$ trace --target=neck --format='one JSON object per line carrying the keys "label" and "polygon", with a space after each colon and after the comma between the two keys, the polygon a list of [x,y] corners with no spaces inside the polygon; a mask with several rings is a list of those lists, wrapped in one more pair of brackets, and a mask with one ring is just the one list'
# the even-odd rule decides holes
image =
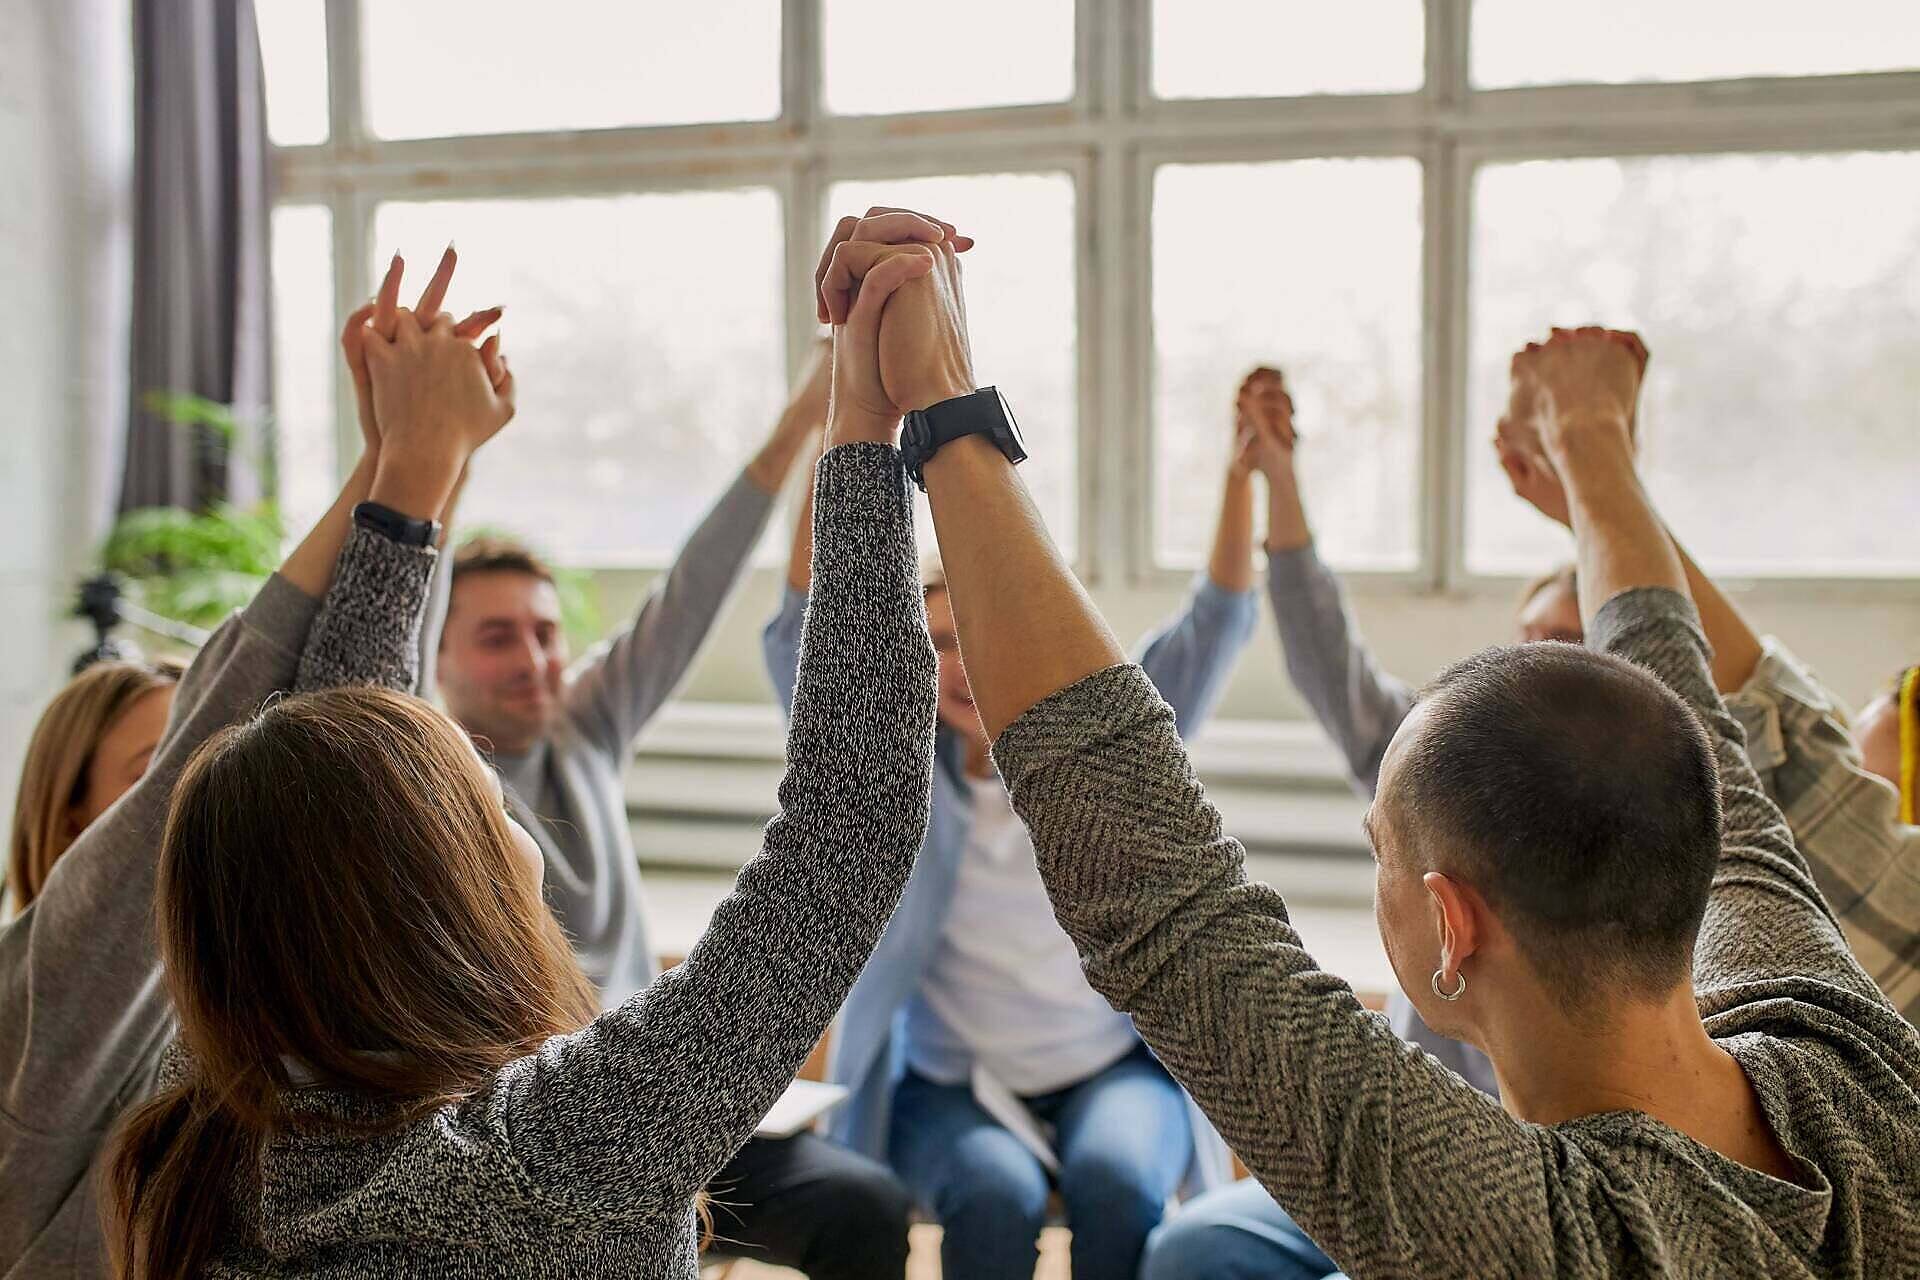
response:
{"label": "neck", "polygon": [[1502,1025],[1482,1029],[1489,1054],[1496,1063],[1503,1103],[1514,1116],[1544,1125],[1608,1111],[1639,1110],[1688,1133],[1697,1131],[1704,1104],[1725,1099],[1735,1076],[1741,1095],[1749,1091],[1739,1065],[1710,1038],[1701,1022],[1689,983],[1666,996],[1654,1002],[1624,1001],[1592,1022],[1572,1019],[1549,997],[1520,1001],[1493,1014]]}

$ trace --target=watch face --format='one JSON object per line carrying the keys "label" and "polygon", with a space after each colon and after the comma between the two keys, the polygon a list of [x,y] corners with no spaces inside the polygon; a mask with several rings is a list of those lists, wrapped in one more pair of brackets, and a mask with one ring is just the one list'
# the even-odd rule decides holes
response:
{"label": "watch face", "polygon": [[1016,419],[1010,405],[1003,394],[999,393],[996,386],[994,393],[1000,410],[1005,422],[1006,428],[1016,443],[1024,444]]}

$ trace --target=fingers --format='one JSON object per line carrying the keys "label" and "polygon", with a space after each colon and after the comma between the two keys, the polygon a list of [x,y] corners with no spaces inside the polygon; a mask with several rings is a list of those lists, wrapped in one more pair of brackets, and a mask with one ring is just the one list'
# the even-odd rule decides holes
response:
{"label": "fingers", "polygon": [[857,240],[878,240],[893,243],[908,241],[931,244],[945,242],[956,252],[963,252],[975,246],[973,238],[960,235],[952,224],[916,211],[879,206],[869,208],[866,217],[844,216],[838,220],[816,268],[816,317],[819,323],[843,323],[844,319],[836,320],[824,284],[836,251],[844,244]]}
{"label": "fingers", "polygon": [[935,258],[930,247],[918,244],[896,245],[849,239],[837,245],[820,279],[819,290],[830,323],[846,324],[869,273],[887,258],[909,252],[922,261],[926,269],[932,269]]}
{"label": "fingers", "polygon": [[404,263],[400,255],[396,252],[377,292],[372,323],[373,329],[390,342],[394,337],[396,311]]}
{"label": "fingers", "polygon": [[504,310],[502,306],[496,305],[485,309],[471,313],[456,324],[454,328],[455,335],[461,338],[470,340],[478,336],[502,317]]}
{"label": "fingers", "polygon": [[454,245],[450,242],[443,254],[432,277],[421,295],[416,308],[416,317],[423,327],[432,323],[440,312],[457,264],[457,255]]}
{"label": "fingers", "polygon": [[479,356],[491,383],[497,392],[507,377],[504,357],[500,353],[501,338],[499,332],[488,336],[479,348]]}
{"label": "fingers", "polygon": [[374,313],[376,304],[370,302],[358,308],[349,315],[341,333],[341,345],[344,357],[356,383],[362,382],[366,378],[364,348],[367,322]]}
{"label": "fingers", "polygon": [[863,274],[856,298],[846,320],[847,325],[863,329],[877,329],[881,312],[889,296],[904,283],[931,274],[935,266],[934,255],[922,246],[885,246],[889,251],[886,256]]}

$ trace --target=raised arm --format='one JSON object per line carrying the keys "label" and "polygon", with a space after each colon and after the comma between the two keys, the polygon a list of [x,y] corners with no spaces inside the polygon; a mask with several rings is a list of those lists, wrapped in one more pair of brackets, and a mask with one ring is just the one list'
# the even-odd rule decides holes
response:
{"label": "raised arm", "polygon": [[817,463],[808,469],[797,511],[786,576],[775,612],[763,628],[761,638],[763,662],[783,717],[791,707],[796,678],[801,636],[812,575],[813,536],[812,532]]}
{"label": "raised arm", "polygon": [[1686,565],[1651,504],[1635,470],[1629,426],[1645,351],[1632,336],[1587,329],[1555,332],[1548,344],[1531,346],[1515,358],[1514,376],[1535,383],[1541,399],[1536,421],[1544,459],[1564,483],[1578,552],[1581,606],[1590,645],[1646,665],[1694,708],[1706,729],[1717,756],[1725,812],[1722,857],[1695,952],[1695,984],[1709,1006],[1715,989],[1755,980],[1810,977],[1879,1001],[1884,1000],[1850,954],[1833,915],[1816,887],[1778,807],[1761,785],[1744,750],[1744,734],[1716,691],[1706,637],[1687,589]]}
{"label": "raised arm", "polygon": [[1297,438],[1293,420],[1293,403],[1279,371],[1261,367],[1249,375],[1241,389],[1237,407],[1253,432],[1254,457],[1268,484],[1268,596],[1281,640],[1289,679],[1341,752],[1357,785],[1372,792],[1385,750],[1414,703],[1411,687],[1381,669],[1353,623],[1340,583],[1314,550],[1295,463]]}
{"label": "raised arm", "polygon": [[[992,445],[968,436],[939,450],[924,472],[974,694],[1016,806],[1033,837],[1058,917],[1084,958],[1088,978],[1140,1031],[1254,1170],[1337,1260],[1361,1273],[1402,1274],[1429,1270],[1431,1239],[1461,1240],[1457,1255],[1475,1274],[1552,1274],[1555,1270],[1545,1182],[1553,1139],[1512,1122],[1493,1102],[1404,1045],[1337,980],[1314,967],[1272,889],[1246,882],[1238,844],[1224,837],[1176,735],[1172,712],[1122,653],[1042,529],[1016,472]],[[887,372],[899,403],[919,408],[970,390],[956,276],[920,284],[894,305],[921,311],[928,336],[916,349],[945,356]],[[1428,1175],[1442,1143],[1464,1177],[1442,1193]],[[1486,1206],[1497,1203],[1534,1228],[1487,1227]]]}
{"label": "raised arm", "polygon": [[679,553],[671,569],[645,600],[632,624],[584,657],[571,674],[566,700],[575,721],[608,751],[624,754],[638,732],[666,701],[691,666],[759,540],[784,479],[799,456],[816,444],[826,411],[826,357],[816,352],[801,382],[763,447],[716,503]]}
{"label": "raised arm", "polygon": [[579,1033],[551,1041],[538,1054],[508,1069],[488,1106],[494,1123],[545,1192],[584,1211],[613,1218],[685,1212],[688,1203],[748,1136],[803,1063],[880,938],[924,837],[930,800],[935,664],[919,593],[909,489],[895,444],[899,416],[862,412],[839,385],[859,363],[872,370],[886,293],[916,267],[910,258],[867,276],[850,318],[836,321],[836,405],[817,479],[811,607],[807,615],[778,815],[768,826],[760,855],[748,864],[685,963]]}
{"label": "raised arm", "polygon": [[1253,477],[1256,470],[1255,438],[1247,423],[1236,415],[1234,444],[1224,482],[1207,569],[1194,584],[1181,611],[1143,639],[1137,650],[1139,664],[1176,711],[1182,735],[1195,734],[1209,717],[1236,660],[1251,635],[1256,619],[1253,588]]}

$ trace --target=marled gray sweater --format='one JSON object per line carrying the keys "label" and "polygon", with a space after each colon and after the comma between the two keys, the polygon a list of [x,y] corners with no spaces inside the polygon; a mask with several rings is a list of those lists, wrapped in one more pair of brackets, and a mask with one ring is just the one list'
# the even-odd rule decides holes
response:
{"label": "marled gray sweater", "polygon": [[1091,983],[1126,1013],[1269,1191],[1352,1277],[1900,1277],[1920,1275],[1920,1036],[1888,1004],[1852,957],[1775,807],[1760,787],[1709,675],[1706,646],[1690,602],[1666,590],[1638,590],[1616,597],[1597,616],[1588,643],[1647,665],[1699,711],[1715,744],[1727,812],[1722,860],[1696,949],[1694,981],[1708,1029],[1744,1066],[1781,1144],[1804,1172],[1797,1186],[1738,1165],[1640,1112],[1617,1111],[1546,1127],[1525,1123],[1397,1036],[1305,952],[1277,892],[1245,878],[1240,845],[1224,834],[1175,734],[1171,713],[1135,667],[1118,667],[1093,675],[1030,709],[995,745],[996,758],[1033,837],[1059,919],[1080,948]]}
{"label": "marled gray sweater", "polygon": [[[921,605],[909,490],[895,449],[853,444],[828,452],[818,468],[812,605],[807,619],[778,817],[687,961],[587,1027],[509,1065],[478,1095],[380,1137],[281,1135],[263,1151],[256,1192],[235,1205],[236,1231],[220,1250],[213,1275],[367,1277],[624,1276],[692,1278],[698,1273],[695,1198],[789,1084],[871,953],[911,871],[928,819],[934,710],[934,663]],[[295,1097],[293,1106],[319,1118],[367,1117],[368,1103],[317,1088]]]}

